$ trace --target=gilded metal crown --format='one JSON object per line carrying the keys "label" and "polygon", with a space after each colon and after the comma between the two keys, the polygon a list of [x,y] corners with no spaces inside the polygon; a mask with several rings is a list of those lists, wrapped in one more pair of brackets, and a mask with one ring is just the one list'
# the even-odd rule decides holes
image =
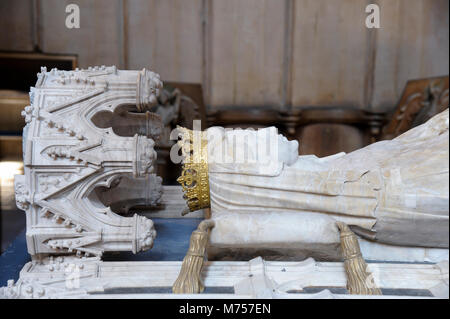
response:
{"label": "gilded metal crown", "polygon": [[208,172],[208,163],[207,144],[206,133],[201,131],[194,131],[181,127],[177,128],[181,135],[181,140],[178,141],[178,145],[181,147],[183,159],[182,175],[176,180],[181,184],[188,207],[191,212],[201,209],[210,207],[210,198]]}

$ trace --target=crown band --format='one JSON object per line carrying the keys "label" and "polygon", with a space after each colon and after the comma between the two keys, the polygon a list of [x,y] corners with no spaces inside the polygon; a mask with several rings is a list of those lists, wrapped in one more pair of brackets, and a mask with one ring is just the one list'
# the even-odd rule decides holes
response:
{"label": "crown band", "polygon": [[208,165],[207,142],[206,133],[201,131],[193,131],[182,127],[178,127],[178,130],[181,134],[181,139],[178,143],[182,150],[183,160],[182,175],[176,180],[181,184],[188,207],[191,212],[201,209],[210,207],[209,179],[208,178]]}

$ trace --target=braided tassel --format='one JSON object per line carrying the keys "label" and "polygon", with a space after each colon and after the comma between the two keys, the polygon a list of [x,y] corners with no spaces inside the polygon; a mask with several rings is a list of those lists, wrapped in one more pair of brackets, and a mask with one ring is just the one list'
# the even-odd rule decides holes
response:
{"label": "braided tassel", "polygon": [[356,236],[345,223],[337,222],[337,225],[340,231],[341,247],[344,259],[344,263],[347,279],[347,288],[350,294],[367,295],[381,295],[381,290],[375,286],[371,273],[367,271],[367,265],[362,256],[359,244]]}
{"label": "braided tassel", "polygon": [[177,279],[173,285],[172,289],[173,293],[180,294],[191,294],[203,292],[205,287],[200,276],[202,268],[204,263],[206,247],[207,247],[209,236],[209,230],[214,226],[214,222],[211,220],[204,220],[199,225],[197,229],[192,234],[190,240],[190,245],[185,257],[183,260],[180,272]]}

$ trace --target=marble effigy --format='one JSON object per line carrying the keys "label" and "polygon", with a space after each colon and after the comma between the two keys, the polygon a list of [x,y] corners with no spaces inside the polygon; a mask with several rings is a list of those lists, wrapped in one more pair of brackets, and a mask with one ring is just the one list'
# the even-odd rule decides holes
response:
{"label": "marble effigy", "polygon": [[447,110],[425,123],[392,140],[379,142],[348,154],[342,153],[323,158],[312,156],[298,156],[298,142],[288,140],[277,133],[274,127],[257,130],[227,130],[217,127],[208,129],[202,136],[207,140],[208,156],[208,175],[211,216],[215,224],[210,237],[209,258],[237,260],[259,255],[273,259],[303,259],[311,256],[320,260],[340,260],[338,221],[347,224],[361,238],[361,248],[365,259],[401,261],[438,261],[448,259],[449,209],[449,156],[448,136],[449,116]]}

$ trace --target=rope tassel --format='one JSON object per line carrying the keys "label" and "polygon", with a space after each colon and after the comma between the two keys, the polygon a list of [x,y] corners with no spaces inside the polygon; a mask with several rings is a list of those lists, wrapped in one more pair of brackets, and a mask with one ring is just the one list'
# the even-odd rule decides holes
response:
{"label": "rope tassel", "polygon": [[361,254],[360,247],[356,236],[345,223],[337,222],[337,225],[340,231],[341,247],[344,259],[344,266],[347,278],[347,288],[350,294],[367,295],[381,295],[381,290],[375,285],[372,274],[368,270],[367,265]]}
{"label": "rope tassel", "polygon": [[205,287],[200,276],[205,259],[205,254],[209,236],[209,231],[214,225],[214,221],[210,220],[203,220],[192,234],[190,240],[190,245],[185,257],[184,257],[179,275],[172,288],[173,293],[180,294],[191,294],[203,292]]}

